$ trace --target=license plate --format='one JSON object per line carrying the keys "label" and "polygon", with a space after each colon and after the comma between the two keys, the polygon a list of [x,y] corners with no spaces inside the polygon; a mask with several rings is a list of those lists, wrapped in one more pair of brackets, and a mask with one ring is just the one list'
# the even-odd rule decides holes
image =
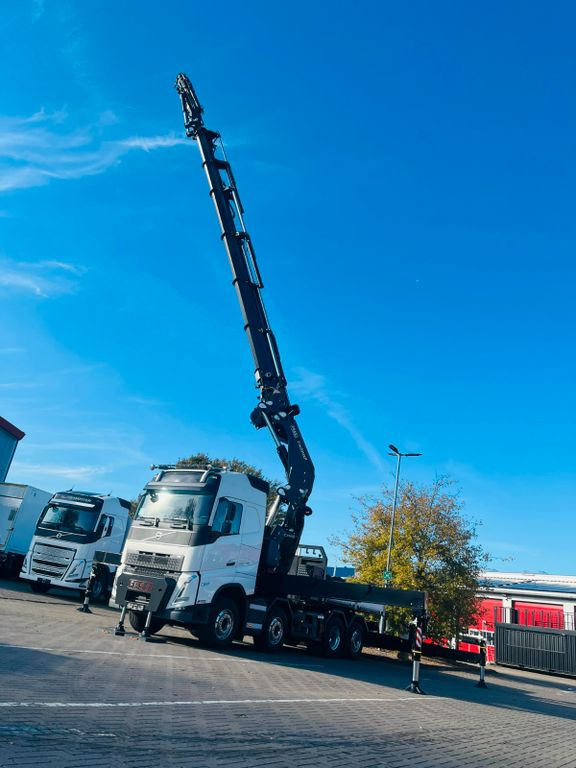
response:
{"label": "license plate", "polygon": [[45,584],[49,584],[51,583],[50,579],[44,578],[38,578],[37,581],[38,583]]}
{"label": "license plate", "polygon": [[128,583],[128,588],[134,590],[150,594],[153,590],[153,582],[136,579],[130,579]]}
{"label": "license plate", "polygon": [[131,602],[127,602],[125,607],[129,610],[142,612],[146,610],[146,605],[142,604],[143,603]]}

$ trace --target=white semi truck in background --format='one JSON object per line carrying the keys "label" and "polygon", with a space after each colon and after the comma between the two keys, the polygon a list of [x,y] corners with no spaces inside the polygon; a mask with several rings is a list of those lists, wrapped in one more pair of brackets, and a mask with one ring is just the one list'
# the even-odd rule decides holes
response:
{"label": "white semi truck in background", "polygon": [[[268,427],[286,474],[286,483],[279,489],[275,502],[268,508],[269,484],[256,476],[213,467],[187,469],[160,465],[158,474],[145,487],[121,559],[112,600],[123,608],[116,634],[124,634],[125,615],[144,640],[167,624],[187,627],[204,642],[220,649],[249,634],[257,646],[268,651],[304,641],[311,648],[332,657],[344,653],[354,659],[367,641],[383,642],[376,619],[390,606],[403,606],[420,618],[426,614],[426,595],[422,592],[345,582],[327,577],[325,553],[321,547],[299,545],[305,517],[312,513],[307,504],[314,480],[314,466],[295,418],[300,408],[290,402],[277,345],[267,318],[261,294],[263,286],[249,235],[244,228],[243,212],[231,167],[225,157],[216,157],[220,135],[204,126],[201,107],[188,77],[179,74],[176,85],[181,98],[187,135],[197,141],[226,247],[255,365],[259,402],[250,419],[256,428]],[[299,299],[289,296],[292,307]]]}
{"label": "white semi truck in background", "polygon": [[10,483],[0,483],[0,572],[10,575],[18,575],[30,544],[40,514],[51,497],[51,493],[29,485]]}
{"label": "white semi truck in background", "polygon": [[[130,502],[120,498],[107,495],[75,491],[58,492],[47,500],[38,514],[20,574],[21,578],[30,582],[31,589],[38,593],[45,593],[52,587],[84,591],[91,573],[95,551],[119,556],[124,544],[130,521]],[[116,566],[108,564],[99,564],[92,587],[92,599],[97,602],[107,600],[111,592]]]}

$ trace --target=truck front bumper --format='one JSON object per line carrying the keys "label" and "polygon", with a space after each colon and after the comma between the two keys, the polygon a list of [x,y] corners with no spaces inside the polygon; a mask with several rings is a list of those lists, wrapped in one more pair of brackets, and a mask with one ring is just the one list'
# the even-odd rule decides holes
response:
{"label": "truck front bumper", "polygon": [[176,586],[176,580],[167,576],[146,576],[128,572],[124,572],[117,577],[116,584],[116,602],[121,607],[126,607],[130,610],[151,612],[157,614],[162,611],[167,604]]}
{"label": "truck front bumper", "polygon": [[180,607],[168,606],[170,602],[178,583],[174,578],[167,576],[152,576],[123,572],[117,577],[115,586],[116,590],[115,603],[122,608],[138,612],[149,612],[164,620],[188,626],[207,623],[210,606],[206,604],[194,605],[184,605]]}

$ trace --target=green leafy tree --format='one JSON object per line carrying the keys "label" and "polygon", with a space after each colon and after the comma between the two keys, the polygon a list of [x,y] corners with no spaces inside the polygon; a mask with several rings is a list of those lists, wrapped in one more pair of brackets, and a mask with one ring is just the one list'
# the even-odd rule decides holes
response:
{"label": "green leafy tree", "polygon": [[209,457],[206,453],[198,453],[182,459],[179,459],[176,465],[179,468],[203,468],[210,466],[225,468],[233,471],[251,474],[268,482],[270,486],[270,490],[268,496],[268,505],[270,505],[275,498],[280,485],[279,481],[271,480],[263,475],[261,470],[237,458],[227,459]]}
{"label": "green leafy tree", "polygon": [[[440,476],[429,486],[419,486],[411,482],[401,483],[399,488],[391,558],[392,587],[425,590],[428,594],[431,619],[427,634],[437,640],[457,636],[471,624],[477,610],[478,579],[482,568],[488,557],[476,540],[476,524],[462,515],[463,504],[451,478]],[[383,584],[386,565],[393,505],[393,489],[384,487],[382,498],[374,500],[360,499],[361,510],[353,516],[354,530],[345,537],[336,537],[332,542],[341,548],[344,561],[354,566],[356,581]],[[401,609],[389,612],[393,628],[400,630],[406,626],[407,617]]]}

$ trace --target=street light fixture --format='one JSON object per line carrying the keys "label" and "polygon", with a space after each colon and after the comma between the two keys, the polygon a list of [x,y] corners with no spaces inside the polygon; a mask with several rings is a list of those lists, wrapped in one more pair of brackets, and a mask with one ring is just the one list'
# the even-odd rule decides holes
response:
{"label": "street light fixture", "polygon": [[404,457],[417,457],[423,455],[420,453],[401,453],[396,446],[390,443],[389,447],[391,451],[388,455],[397,457],[397,462],[392,514],[388,547],[385,578],[386,586],[391,582],[392,577],[390,569],[391,565],[391,558],[396,511],[400,472],[401,460]]}

